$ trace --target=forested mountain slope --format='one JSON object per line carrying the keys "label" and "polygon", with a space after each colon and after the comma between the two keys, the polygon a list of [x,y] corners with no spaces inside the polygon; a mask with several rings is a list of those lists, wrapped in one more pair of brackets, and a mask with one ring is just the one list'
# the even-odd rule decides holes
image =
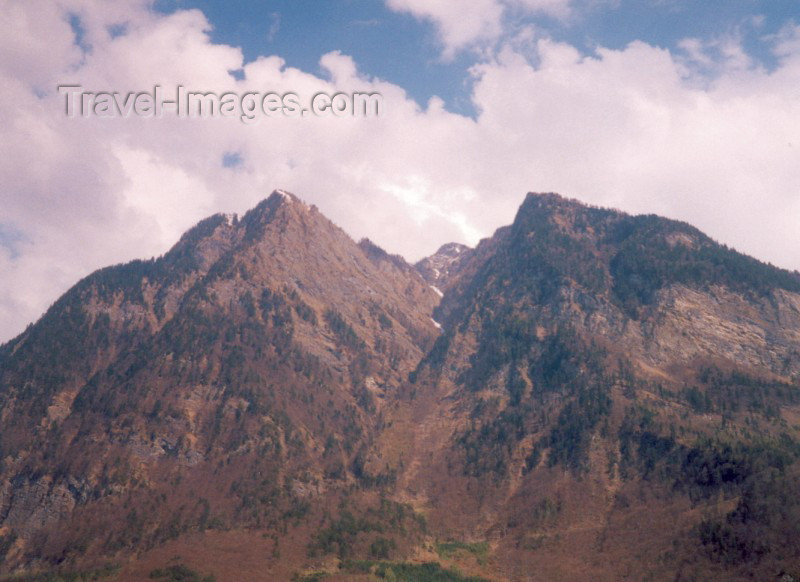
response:
{"label": "forested mountain slope", "polygon": [[415,266],[365,240],[357,244],[310,205],[280,190],[242,217],[218,215],[202,221],[161,258],[102,269],[75,285],[35,324],[0,350],[0,573],[82,571],[121,579],[260,579],[545,580],[651,580],[778,579],[800,573],[800,480],[800,277],[725,248],[686,223],[590,207],[554,194],[528,194],[514,221],[472,249],[452,243]]}

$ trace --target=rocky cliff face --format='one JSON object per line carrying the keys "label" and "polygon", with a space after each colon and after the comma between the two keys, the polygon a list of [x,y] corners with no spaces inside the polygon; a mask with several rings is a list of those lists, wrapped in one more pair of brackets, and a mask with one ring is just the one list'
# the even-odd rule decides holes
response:
{"label": "rocky cliff face", "polygon": [[464,275],[451,278],[449,293],[438,309],[442,320],[464,325],[464,319],[482,319],[479,315],[500,304],[536,314],[537,324],[545,329],[566,323],[610,345],[622,347],[627,354],[644,365],[666,368],[705,358],[721,359],[796,380],[800,371],[797,355],[800,287],[796,274],[775,269],[719,245],[689,225],[652,216],[633,217],[613,211],[590,208],[554,195],[529,195],[510,229],[500,229],[493,239],[483,242],[460,267]]}
{"label": "rocky cliff face", "polygon": [[317,571],[350,580],[393,575],[415,580],[432,575],[431,561],[488,579],[527,580],[648,578],[656,580],[765,577],[798,568],[800,505],[795,498],[800,418],[800,278],[726,249],[685,223],[588,207],[552,194],[528,194],[514,222],[472,249],[452,244],[414,266],[365,240],[357,244],[316,210],[291,194],[278,190],[243,217],[216,215],[199,223],[164,258],[103,269],[77,284],[26,332],[0,349],[0,573],[26,568],[78,568],[111,561],[121,564],[120,579],[143,579],[177,555],[204,573],[213,562],[218,580],[267,575],[276,580]]}

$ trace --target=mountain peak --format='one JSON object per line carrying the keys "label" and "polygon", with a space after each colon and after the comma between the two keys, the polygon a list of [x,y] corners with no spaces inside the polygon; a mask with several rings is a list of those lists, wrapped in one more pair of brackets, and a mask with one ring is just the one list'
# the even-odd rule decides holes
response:
{"label": "mountain peak", "polygon": [[565,201],[571,200],[558,193],[554,192],[537,192],[529,191],[526,195],[524,201],[535,200]]}
{"label": "mountain peak", "polygon": [[596,207],[574,198],[569,198],[557,193],[549,192],[544,193],[528,192],[522,204],[518,210],[517,217],[523,216],[531,212],[541,211],[550,212],[584,212],[590,210],[601,210],[610,214],[624,214],[621,211]]}
{"label": "mountain peak", "polygon": [[282,207],[297,207],[298,209],[309,210],[311,207],[297,196],[285,190],[279,189],[274,190],[255,207],[248,214],[252,213],[261,214],[265,212],[270,212]]}
{"label": "mountain peak", "polygon": [[443,245],[436,251],[435,255],[441,255],[451,257],[458,257],[461,253],[470,249],[468,246],[463,244],[454,242],[450,242]]}
{"label": "mountain peak", "polygon": [[304,204],[297,196],[285,190],[281,189],[275,189],[270,195],[267,199],[268,200],[274,199],[283,203],[289,204],[294,203],[299,203]]}
{"label": "mountain peak", "polygon": [[471,254],[472,249],[465,245],[458,243],[446,243],[439,248],[434,254],[421,260],[416,264],[416,268],[428,283],[438,288],[446,285],[452,275],[458,272],[462,261]]}
{"label": "mountain peak", "polygon": [[566,197],[558,193],[552,192],[528,192],[520,208],[521,209],[531,205],[540,207],[547,206],[551,207],[556,206],[586,206],[586,204],[576,199]]}
{"label": "mountain peak", "polygon": [[245,228],[248,238],[258,237],[259,233],[263,234],[263,229],[270,223],[286,224],[293,223],[305,223],[311,215],[321,217],[315,206],[310,205],[295,195],[282,189],[276,189],[266,198],[245,214],[241,221]]}

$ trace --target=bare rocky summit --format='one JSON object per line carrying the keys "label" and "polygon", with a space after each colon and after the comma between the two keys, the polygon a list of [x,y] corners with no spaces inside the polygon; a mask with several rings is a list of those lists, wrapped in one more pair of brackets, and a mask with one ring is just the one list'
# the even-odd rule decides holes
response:
{"label": "bare rocky summit", "polygon": [[436,253],[421,260],[415,265],[426,281],[438,288],[445,288],[450,280],[458,274],[461,265],[465,264],[469,259],[472,253],[470,248],[464,245],[457,243],[447,243],[439,248]]}

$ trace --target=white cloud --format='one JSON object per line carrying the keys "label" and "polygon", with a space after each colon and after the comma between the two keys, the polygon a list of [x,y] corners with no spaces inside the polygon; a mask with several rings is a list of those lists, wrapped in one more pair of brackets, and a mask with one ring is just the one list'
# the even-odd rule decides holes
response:
{"label": "white cloud", "polygon": [[[437,97],[421,108],[400,87],[365,76],[349,56],[334,52],[321,57],[322,77],[289,66],[276,55],[244,63],[239,49],[211,43],[208,22],[199,11],[183,11],[167,16],[148,11],[146,4],[83,0],[59,1],[56,10],[45,10],[50,1],[7,1],[0,25],[0,231],[19,233],[14,253],[0,245],[0,341],[15,335],[79,278],[100,266],[163,253],[194,221],[215,211],[245,211],[274,188],[290,189],[314,204],[355,237],[368,236],[391,251],[416,259],[451,240],[471,242],[511,220],[526,191],[558,191],[590,202],[687,219],[724,242],[784,266],[800,268],[797,226],[800,222],[800,104],[800,48],[797,27],[788,27],[774,40],[780,65],[773,73],[751,67],[728,67],[709,84],[687,77],[686,57],[637,42],[622,50],[600,49],[589,59],[570,46],[529,35],[524,55],[513,45],[498,49],[497,56],[474,67],[473,99],[479,114],[476,120],[449,112]],[[380,91],[387,111],[381,119],[271,118],[249,126],[227,119],[67,119],[56,84],[77,82],[97,90],[147,90],[157,82],[166,87],[179,83],[209,91],[271,89],[311,95],[319,91]],[[75,45],[68,14],[81,15],[91,49],[86,55]],[[223,168],[222,158],[235,151],[242,163]],[[461,31],[452,35],[454,47],[475,35]],[[110,34],[109,26],[125,23],[124,35]],[[245,79],[236,81],[229,72],[243,67]],[[474,23],[464,30],[490,30]],[[441,15],[453,7],[443,1]],[[535,66],[525,57],[535,51]]]}
{"label": "white cloud", "polygon": [[571,14],[571,0],[505,0],[506,4],[511,8],[521,10],[528,13],[539,13],[561,18],[565,18]]}
{"label": "white cloud", "polygon": [[461,50],[471,48],[484,48],[491,45],[501,38],[506,28],[505,17],[510,14],[544,14],[559,18],[566,18],[571,12],[571,0],[471,0],[467,2],[460,0],[386,0],[387,7],[396,12],[408,13],[420,20],[432,22],[435,27],[438,38],[443,48],[442,55],[445,60],[449,60]]}
{"label": "white cloud", "polygon": [[780,58],[787,58],[791,59],[800,52],[800,26],[792,22],[783,26],[776,36],[771,39],[775,42],[774,52]]}
{"label": "white cloud", "polygon": [[432,22],[443,45],[443,56],[447,59],[452,58],[457,51],[483,40],[493,40],[500,36],[502,28],[503,5],[497,0],[473,0],[466,2],[455,0],[387,0],[387,6],[394,11],[408,13],[419,19]]}

